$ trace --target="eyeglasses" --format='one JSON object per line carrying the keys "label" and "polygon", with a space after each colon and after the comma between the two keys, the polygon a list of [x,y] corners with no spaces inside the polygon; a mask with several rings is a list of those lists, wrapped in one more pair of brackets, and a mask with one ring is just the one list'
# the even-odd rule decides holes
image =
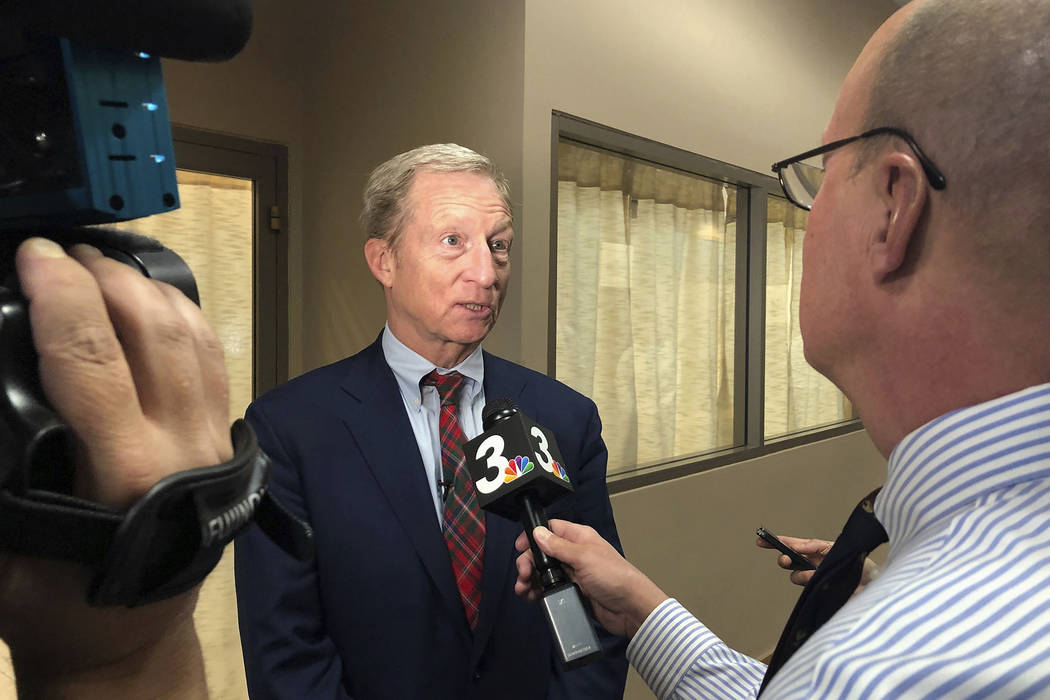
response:
{"label": "eyeglasses", "polygon": [[784,193],[791,202],[802,209],[810,210],[824,179],[824,169],[822,164],[803,162],[862,139],[883,134],[890,134],[902,138],[915,153],[932,187],[937,190],[943,190],[947,184],[944,176],[905,130],[894,127],[878,127],[855,136],[834,141],[772,165],[772,171],[777,174]]}

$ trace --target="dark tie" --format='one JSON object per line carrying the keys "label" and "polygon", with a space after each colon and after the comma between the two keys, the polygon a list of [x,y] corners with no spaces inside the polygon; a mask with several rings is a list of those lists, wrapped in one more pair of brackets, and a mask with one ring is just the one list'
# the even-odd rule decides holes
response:
{"label": "dark tie", "polygon": [[849,599],[859,583],[865,558],[875,548],[889,539],[886,532],[873,514],[872,507],[878,488],[855,506],[842,532],[802,592],[786,625],[771,659],[761,687],[763,691],[772,678],[803,643],[838,611]]}
{"label": "dark tie", "polygon": [[453,569],[468,622],[472,628],[476,627],[480,605],[485,527],[461,447],[467,442],[457,417],[457,403],[464,376],[455,371],[442,375],[435,370],[422,378],[421,384],[435,386],[441,398],[439,422],[441,452],[442,482],[447,485],[442,492],[444,500],[443,529]]}

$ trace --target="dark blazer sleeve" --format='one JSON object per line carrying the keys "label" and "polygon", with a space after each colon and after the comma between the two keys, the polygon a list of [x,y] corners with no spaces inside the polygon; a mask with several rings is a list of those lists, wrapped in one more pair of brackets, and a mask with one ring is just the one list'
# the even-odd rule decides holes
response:
{"label": "dark blazer sleeve", "polygon": [[[313,562],[299,562],[275,546],[256,526],[252,526],[235,541],[235,564],[239,625],[249,695],[254,700],[287,699],[343,700],[350,698],[342,683],[343,670],[341,659],[325,627],[316,569]],[[245,416],[257,433],[260,445],[275,463],[270,490],[284,506],[297,516],[310,523],[310,516],[304,497],[296,460],[289,453],[290,447],[282,443],[275,426],[280,424],[254,403]]]}

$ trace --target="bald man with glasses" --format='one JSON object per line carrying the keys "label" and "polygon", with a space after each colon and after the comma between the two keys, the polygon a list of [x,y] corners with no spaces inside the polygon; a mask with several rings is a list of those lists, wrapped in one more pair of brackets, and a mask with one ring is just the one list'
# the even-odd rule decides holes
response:
{"label": "bald man with glasses", "polygon": [[[769,666],[734,651],[588,528],[560,520],[535,531],[540,548],[568,564],[603,626],[631,638],[627,657],[660,698],[791,698],[1046,697],[1050,692],[1050,283],[1050,146],[1044,132],[1050,120],[1050,3],[1046,0],[914,0],[892,16],[871,38],[845,80],[821,146],[773,165],[789,200],[811,211],[804,241],[800,320],[807,361],[841,388],[855,405],[875,445],[889,460],[886,485],[861,500],[799,599]],[[866,551],[888,538],[890,552],[880,575],[855,593]],[[520,537],[517,592],[534,598],[531,555]]]}

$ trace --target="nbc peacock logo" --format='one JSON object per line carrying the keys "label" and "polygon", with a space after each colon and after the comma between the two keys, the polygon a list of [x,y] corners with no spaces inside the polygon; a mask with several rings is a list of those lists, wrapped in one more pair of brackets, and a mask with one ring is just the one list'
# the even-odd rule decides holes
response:
{"label": "nbc peacock logo", "polygon": [[570,480],[565,470],[559,462],[553,460],[553,473],[568,483]]}
{"label": "nbc peacock logo", "polygon": [[506,484],[533,470],[534,466],[527,456],[517,456],[508,460],[508,464],[504,471],[504,478]]}

